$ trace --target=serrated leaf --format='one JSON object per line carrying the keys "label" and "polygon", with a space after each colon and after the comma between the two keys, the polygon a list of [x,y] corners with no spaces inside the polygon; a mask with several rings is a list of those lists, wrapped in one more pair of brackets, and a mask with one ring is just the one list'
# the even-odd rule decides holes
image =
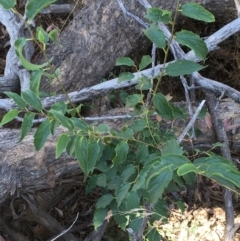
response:
{"label": "serrated leaf", "polygon": [[143,130],[147,125],[147,123],[145,119],[139,119],[141,120],[137,120],[132,124],[131,124],[130,128],[135,132],[139,132]]}
{"label": "serrated leaf", "polygon": [[20,143],[24,138],[27,134],[28,134],[31,129],[33,125],[33,121],[35,116],[35,113],[31,113],[29,112],[27,113],[26,113],[23,119],[22,125],[21,128],[21,135],[19,141]]}
{"label": "serrated leaf", "polygon": [[152,84],[150,79],[143,75],[142,76],[142,77],[138,79],[138,83],[135,87],[136,89],[141,90],[150,90],[148,89],[152,88]]}
{"label": "serrated leaf", "polygon": [[126,99],[126,108],[135,106],[140,103],[142,102],[143,96],[139,94],[132,94],[134,95],[129,95]]}
{"label": "serrated leaf", "polygon": [[115,156],[112,161],[113,161],[114,165],[123,164],[126,160],[129,149],[129,145],[124,141],[121,142],[116,146],[115,151]]}
{"label": "serrated leaf", "polygon": [[110,129],[109,125],[105,124],[101,124],[97,126],[94,128],[95,133],[96,132],[103,133],[108,133]]}
{"label": "serrated leaf", "polygon": [[194,172],[198,173],[198,171],[194,164],[190,163],[186,163],[188,164],[185,164],[179,167],[177,173],[180,177],[181,176],[188,174],[190,172]]}
{"label": "serrated leaf", "polygon": [[168,185],[172,179],[172,172],[171,172],[166,168],[167,169],[163,168],[165,169],[160,173],[152,178],[151,179],[147,187],[149,193],[150,203],[156,203],[160,197],[161,199],[163,194],[164,190]]}
{"label": "serrated leaf", "polygon": [[155,107],[157,112],[162,118],[171,119],[173,118],[173,111],[171,106],[167,100],[166,100],[165,96],[160,93],[158,93],[154,95],[153,100],[154,107]]}
{"label": "serrated leaf", "polygon": [[196,3],[187,3],[183,5],[181,9],[182,10],[182,14],[186,16],[194,19],[199,20],[206,22],[214,22],[215,20],[215,19],[214,15],[203,7]]}
{"label": "serrated leaf", "polygon": [[43,147],[45,143],[47,138],[50,134],[51,133],[50,130],[51,122],[50,124],[49,120],[45,120],[47,121],[42,122],[38,128],[37,129],[35,134],[34,135],[34,145],[37,151],[38,151]]}
{"label": "serrated leaf", "polygon": [[129,72],[124,72],[120,74],[118,78],[118,83],[122,83],[121,82],[133,79],[135,77],[133,73]]}
{"label": "serrated leaf", "polygon": [[118,133],[118,136],[125,139],[129,139],[133,137],[134,133],[133,130],[132,130],[129,128],[123,131]]}
{"label": "serrated leaf", "polygon": [[146,238],[150,241],[157,241],[162,240],[162,238],[159,233],[157,229],[155,228],[153,228],[150,230],[151,231],[147,233]]}
{"label": "serrated leaf", "polygon": [[204,60],[205,60],[208,52],[208,49],[205,42],[199,37],[199,35],[193,33],[193,32],[185,30],[182,30],[176,34],[176,38],[177,42],[190,48],[193,50],[196,56]]}
{"label": "serrated leaf", "polygon": [[185,164],[190,163],[190,161],[187,157],[182,155],[181,153],[180,155],[174,154],[170,154],[168,155],[163,155],[161,158],[161,163],[166,166],[168,165],[169,170],[173,171],[174,170]]}
{"label": "serrated leaf", "polygon": [[108,212],[108,209],[106,208],[102,208],[100,209],[96,209],[94,213],[93,224],[94,222],[94,227],[95,231],[99,226],[101,226],[107,216]]}
{"label": "serrated leaf", "polygon": [[69,156],[73,156],[75,149],[75,142],[77,137],[75,136],[71,136],[71,139],[66,148],[66,151]]}
{"label": "serrated leaf", "polygon": [[175,139],[171,139],[170,141],[169,139],[163,147],[161,151],[162,155],[174,154],[178,155],[182,155],[183,153],[182,146],[181,148],[179,144]]}
{"label": "serrated leaf", "polygon": [[98,175],[97,180],[97,184],[100,188],[101,187],[105,188],[106,186],[106,175],[107,174],[103,173],[99,175]]}
{"label": "serrated leaf", "polygon": [[66,127],[69,131],[72,131],[74,128],[73,121],[72,123],[71,119],[68,118],[61,113],[55,110],[52,110],[51,108],[50,113],[52,113],[56,119],[60,122],[62,126]]}
{"label": "serrated leaf", "polygon": [[85,189],[85,194],[87,195],[95,188],[97,184],[97,180],[98,176],[99,175],[95,174],[93,175],[88,179]]}
{"label": "serrated leaf", "polygon": [[26,7],[26,15],[28,19],[32,19],[45,8],[51,4],[57,1],[58,0],[30,0]]}
{"label": "serrated leaf", "polygon": [[152,58],[148,55],[144,55],[141,60],[141,61],[139,65],[139,70],[141,70],[145,68],[150,64],[152,63]]}
{"label": "serrated leaf", "polygon": [[131,210],[137,208],[139,208],[140,204],[139,196],[138,195],[136,191],[133,191],[129,192],[126,198],[125,204],[126,206],[126,210],[130,211]]}
{"label": "serrated leaf", "polygon": [[136,159],[138,163],[143,163],[145,162],[147,157],[148,157],[149,153],[148,146],[144,145],[140,145],[137,149],[136,154]]}
{"label": "serrated leaf", "polygon": [[21,93],[22,97],[24,100],[26,102],[33,108],[40,112],[42,109],[42,105],[40,99],[30,90],[26,90]]}
{"label": "serrated leaf", "polygon": [[16,0],[1,0],[0,3],[0,4],[3,8],[7,10],[8,9],[9,9],[13,8],[16,4]]}
{"label": "serrated leaf", "polygon": [[124,182],[128,181],[129,177],[131,177],[136,171],[135,166],[131,164],[130,164],[128,165],[124,168],[124,169],[121,174],[121,178],[123,182]]}
{"label": "serrated leaf", "polygon": [[96,207],[97,209],[104,208],[109,205],[114,198],[111,194],[108,194],[101,196],[98,200],[96,204]]}
{"label": "serrated leaf", "polygon": [[131,58],[127,57],[121,57],[119,58],[118,58],[116,62],[116,66],[120,66],[124,65],[129,66],[134,66],[134,62]]}
{"label": "serrated leaf", "polygon": [[39,97],[39,89],[41,80],[43,73],[44,72],[40,69],[36,70],[31,73],[30,80],[30,90],[34,93],[35,93],[36,96]]}
{"label": "serrated leaf", "polygon": [[4,92],[9,98],[13,99],[14,102],[22,109],[24,109],[26,107],[26,103],[25,102],[18,94],[11,92]]}
{"label": "serrated leaf", "polygon": [[19,111],[15,109],[11,109],[13,110],[8,111],[3,117],[0,123],[0,127],[1,126],[5,124],[8,123],[14,119],[19,113]]}
{"label": "serrated leaf", "polygon": [[166,222],[169,215],[169,213],[167,209],[167,205],[165,200],[161,199],[159,199],[154,206],[152,212],[153,214],[151,216],[151,220],[152,224],[155,220],[160,220],[164,222]]}
{"label": "serrated leaf", "polygon": [[167,75],[175,77],[178,76],[192,74],[192,73],[200,70],[206,67],[192,61],[186,60],[178,60],[171,64],[170,64],[166,67],[166,71]]}
{"label": "serrated leaf", "polygon": [[80,129],[81,130],[88,131],[89,128],[87,124],[81,119],[74,117],[72,117],[71,120],[73,122],[74,126]]}
{"label": "serrated leaf", "polygon": [[41,43],[46,44],[49,40],[49,36],[47,32],[41,27],[43,26],[38,26],[36,30],[36,37]]}
{"label": "serrated leaf", "polygon": [[154,43],[155,43],[157,47],[161,48],[165,48],[166,44],[166,40],[163,31],[162,33],[162,29],[161,31],[156,24],[151,24],[149,28],[145,30],[143,30],[144,34]]}
{"label": "serrated leaf", "polygon": [[75,154],[78,160],[79,164],[81,168],[84,173],[84,182],[88,176],[89,173],[93,171],[94,168],[99,157],[98,155],[100,151],[100,148],[97,142],[92,140],[88,140],[84,137],[79,137],[81,138],[77,138],[75,144]]}
{"label": "serrated leaf", "polygon": [[26,60],[22,53],[23,51],[23,47],[24,47],[26,43],[26,39],[22,37],[22,38],[17,39],[14,44],[16,53],[19,58],[20,61],[24,68],[27,68],[25,69],[33,71],[35,70],[43,68],[49,64],[47,63],[46,63],[39,65],[34,64],[30,63],[27,59]]}
{"label": "serrated leaf", "polygon": [[128,227],[130,228],[136,233],[139,231],[141,227],[143,222],[143,218],[142,217],[138,217],[136,218],[130,222],[129,226]]}
{"label": "serrated leaf", "polygon": [[116,199],[118,206],[116,207],[119,207],[124,199],[125,199],[128,193],[129,188],[131,187],[130,183],[124,183],[126,184],[122,184],[116,191]]}
{"label": "serrated leaf", "polygon": [[62,153],[63,153],[71,139],[71,138],[68,134],[64,133],[60,135],[57,141],[56,146],[56,153],[55,155],[57,159]]}
{"label": "serrated leaf", "polygon": [[172,17],[172,13],[170,11],[164,10],[157,8],[147,8],[147,13],[146,18],[150,21],[154,22],[158,22],[169,23],[170,22]]}
{"label": "serrated leaf", "polygon": [[58,45],[60,46],[60,44],[58,40],[58,31],[55,29],[53,29],[49,34],[50,39],[54,41],[52,42],[54,42]]}

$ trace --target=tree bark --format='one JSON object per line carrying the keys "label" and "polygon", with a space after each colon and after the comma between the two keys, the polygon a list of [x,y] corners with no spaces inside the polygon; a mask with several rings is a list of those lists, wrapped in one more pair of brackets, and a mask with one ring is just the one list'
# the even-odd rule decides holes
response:
{"label": "tree bark", "polygon": [[[142,56],[143,51],[146,51],[146,46],[149,46],[149,42],[143,35],[143,27],[135,20],[128,16],[124,16],[116,0],[95,1],[91,0],[84,0],[85,6],[74,18],[68,26],[64,29],[59,38],[61,48],[52,43],[48,48],[48,56],[53,58],[52,63],[55,68],[60,68],[61,72],[61,79],[64,86],[67,91],[79,90],[97,84],[110,72],[114,66],[118,57],[126,56],[134,52],[135,57]],[[225,24],[237,16],[233,1],[203,0],[197,2],[202,4],[216,15],[216,20]],[[146,13],[145,8],[137,1],[133,1],[123,0],[124,5],[129,12],[137,16],[143,20]],[[150,0],[150,5],[171,11],[175,10],[176,2],[175,0],[164,1]],[[50,85],[48,80],[44,80],[41,89],[47,92],[61,92],[59,85],[55,80]],[[183,4],[189,1],[184,0],[180,2]]]}

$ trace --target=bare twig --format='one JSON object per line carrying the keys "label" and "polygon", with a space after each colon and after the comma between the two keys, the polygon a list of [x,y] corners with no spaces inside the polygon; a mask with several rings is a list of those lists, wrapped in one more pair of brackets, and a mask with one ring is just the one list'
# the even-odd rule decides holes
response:
{"label": "bare twig", "polygon": [[181,143],[181,142],[190,129],[194,124],[203,106],[204,106],[205,100],[202,100],[202,101],[196,110],[195,114],[193,116],[184,130],[178,138],[178,142]]}
{"label": "bare twig", "polygon": [[49,241],[54,241],[65,234],[70,231],[70,230],[76,222],[79,216],[79,213],[77,213],[77,215],[75,219],[69,228],[63,231],[58,235],[55,237],[50,239]]}

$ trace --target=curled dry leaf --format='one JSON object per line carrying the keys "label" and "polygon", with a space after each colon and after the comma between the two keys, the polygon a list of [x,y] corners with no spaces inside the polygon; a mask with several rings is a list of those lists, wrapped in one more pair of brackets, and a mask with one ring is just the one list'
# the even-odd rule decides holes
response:
{"label": "curled dry leaf", "polygon": [[105,220],[107,220],[109,223],[111,216],[112,218],[112,210],[109,210],[107,216],[106,215]]}
{"label": "curled dry leaf", "polygon": [[171,101],[173,97],[174,96],[172,96],[169,94],[168,93],[165,97],[167,101]]}
{"label": "curled dry leaf", "polygon": [[159,123],[160,122],[162,121],[162,117],[158,115],[156,115],[156,119]]}
{"label": "curled dry leaf", "polygon": [[207,112],[205,116],[205,122],[210,130],[212,127],[212,120],[211,115]]}

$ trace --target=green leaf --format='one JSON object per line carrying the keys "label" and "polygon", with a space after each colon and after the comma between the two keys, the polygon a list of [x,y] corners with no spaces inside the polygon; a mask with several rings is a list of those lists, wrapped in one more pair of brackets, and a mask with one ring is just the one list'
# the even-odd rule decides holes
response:
{"label": "green leaf", "polygon": [[73,125],[81,130],[86,131],[88,131],[89,127],[88,126],[83,120],[75,117],[72,117],[71,120],[73,123]]}
{"label": "green leaf", "polygon": [[54,103],[51,107],[51,110],[53,110],[61,112],[62,114],[66,114],[66,113],[68,109],[67,104],[61,101],[59,102]]}
{"label": "green leaf", "polygon": [[172,140],[168,140],[161,151],[162,155],[174,154],[178,155],[182,155],[183,153],[182,147],[180,147],[179,143],[174,139],[170,139]]}
{"label": "green leaf", "polygon": [[146,18],[150,21],[154,22],[158,22],[169,23],[171,21],[172,17],[172,13],[170,11],[164,10],[157,8],[149,8],[148,7],[147,12]]}
{"label": "green leaf", "polygon": [[38,26],[36,30],[36,37],[41,43],[46,44],[49,40],[49,36],[47,32],[41,27],[43,26]]}
{"label": "green leaf", "polygon": [[51,122],[50,124],[49,120],[45,120],[47,121],[42,122],[39,127],[38,127],[36,132],[34,136],[34,145],[37,151],[39,151],[44,145],[48,136],[50,135],[50,130]]}
{"label": "green leaf", "polygon": [[163,165],[168,165],[168,168],[172,171],[176,169],[185,164],[190,163],[190,161],[187,157],[182,155],[181,153],[180,155],[174,154],[170,154],[168,155],[164,155],[161,157],[161,161]]}
{"label": "green leaf", "polygon": [[141,144],[143,145],[138,146],[136,153],[136,159],[138,163],[143,163],[145,162],[147,157],[148,157],[149,153],[148,146]]}
{"label": "green leaf", "polygon": [[107,216],[108,212],[108,209],[106,208],[102,208],[100,209],[96,209],[94,213],[93,224],[94,222],[94,227],[95,231],[99,226],[101,226]]}
{"label": "green leaf", "polygon": [[0,127],[1,126],[5,124],[8,123],[14,119],[19,113],[19,111],[15,109],[11,109],[13,110],[7,111],[9,112],[5,114],[0,123]]}
{"label": "green leaf", "polygon": [[147,189],[149,193],[150,203],[156,203],[160,197],[161,199],[164,190],[168,185],[172,179],[172,172],[170,172],[168,168],[163,168],[163,171],[157,175],[151,178],[151,179],[147,187]]}
{"label": "green leaf", "polygon": [[177,173],[180,177],[181,176],[188,174],[190,172],[194,172],[198,173],[198,171],[194,164],[190,163],[186,163],[188,164],[185,164],[179,167]]}
{"label": "green leaf", "polygon": [[133,79],[135,77],[133,73],[129,72],[124,72],[120,74],[118,79],[118,83],[122,83],[121,82]]}
{"label": "green leaf", "polygon": [[26,90],[21,93],[22,97],[26,103],[27,102],[32,108],[34,108],[38,111],[40,112],[42,109],[42,105],[40,99],[30,90]]}
{"label": "green leaf", "polygon": [[56,158],[57,158],[63,153],[71,139],[71,138],[68,134],[64,133],[60,135],[57,141],[56,146]]}
{"label": "green leaf", "polygon": [[30,80],[30,88],[33,93],[35,93],[36,96],[39,97],[39,89],[41,80],[43,73],[44,72],[40,69],[38,69],[36,70],[31,73]]}
{"label": "green leaf", "polygon": [[175,77],[178,76],[192,74],[192,73],[200,70],[206,67],[192,61],[186,60],[178,60],[171,64],[170,64],[166,67],[166,71],[167,75]]}
{"label": "green leaf", "polygon": [[21,128],[21,135],[19,141],[20,143],[24,138],[27,134],[28,134],[31,129],[33,125],[33,121],[35,116],[35,113],[27,112],[29,113],[26,113],[23,119],[22,125]]}
{"label": "green leaf", "polygon": [[150,79],[143,75],[142,76],[142,77],[138,79],[138,83],[135,87],[136,89],[141,90],[150,90],[148,89],[152,88],[152,84]]}
{"label": "green leaf", "polygon": [[74,156],[75,146],[75,142],[77,137],[75,136],[71,136],[71,139],[66,148],[66,151],[69,156]]}
{"label": "green leaf", "polygon": [[129,128],[130,128],[135,132],[139,132],[143,130],[147,125],[147,123],[145,119],[141,119],[139,120],[135,120],[137,121],[133,122]]}
{"label": "green leaf", "polygon": [[[232,183],[237,187],[239,188],[240,186],[240,181],[239,183],[240,177],[240,172],[234,168],[231,167],[231,165],[225,164],[216,164],[218,163],[211,165],[207,170],[205,174],[208,177],[212,179],[218,178],[215,180],[221,184],[226,185],[224,184],[227,180],[228,181]],[[230,186],[229,188],[231,188]]]}
{"label": "green leaf", "polygon": [[3,8],[7,10],[8,9],[9,9],[13,8],[16,4],[16,0],[1,0],[0,3],[0,4]]}
{"label": "green leaf", "polygon": [[88,179],[85,189],[85,194],[87,195],[95,188],[97,184],[97,180],[98,176],[99,175],[95,174],[93,175]]}
{"label": "green leaf", "polygon": [[95,133],[96,132],[103,133],[108,133],[110,129],[109,125],[105,124],[101,124],[97,126],[94,128]]}
{"label": "green leaf", "polygon": [[169,215],[169,213],[167,209],[167,205],[165,200],[161,199],[159,199],[154,206],[152,212],[153,214],[151,216],[151,220],[152,224],[155,220],[160,220],[164,222],[166,222]]}
{"label": "green leaf", "polygon": [[107,174],[103,173],[99,175],[98,176],[97,180],[97,184],[100,188],[101,187],[105,188],[106,186],[106,175]]}
{"label": "green leaf", "polygon": [[119,207],[124,199],[125,199],[128,193],[129,188],[131,187],[130,183],[125,183],[121,185],[116,191],[116,200],[118,205],[117,206]]}
{"label": "green leaf", "polygon": [[144,55],[141,60],[141,61],[139,65],[139,70],[141,70],[145,68],[150,64],[152,63],[152,58],[148,55]]}
{"label": "green leaf", "polygon": [[157,229],[155,228],[153,228],[149,231],[151,232],[148,232],[146,236],[147,240],[152,241],[158,241],[162,240],[162,239]]}
{"label": "green leaf", "polygon": [[46,63],[39,65],[34,64],[30,63],[27,59],[26,60],[22,53],[23,51],[23,47],[24,47],[26,43],[26,39],[22,37],[15,41],[15,45],[14,43],[16,53],[19,58],[20,61],[24,68],[28,69],[26,70],[31,70],[31,71],[43,68],[49,64],[47,63]]}
{"label": "green leaf", "polygon": [[119,137],[126,139],[131,139],[132,138],[134,134],[133,130],[132,130],[129,128],[123,131],[118,133],[118,137]]}
{"label": "green leaf", "polygon": [[127,218],[124,215],[122,211],[121,213],[121,209],[123,211],[125,211],[125,206],[123,205],[121,205],[118,209],[117,204],[115,200],[111,202],[110,208],[112,211],[113,216],[115,221],[120,228],[125,231],[126,227],[126,226],[128,222]]}
{"label": "green leaf", "polygon": [[127,57],[121,57],[119,58],[118,58],[116,62],[116,66],[120,66],[124,65],[129,66],[134,66],[134,62],[131,58]]}
{"label": "green leaf", "polygon": [[173,119],[173,111],[171,106],[167,100],[166,99],[164,95],[160,93],[158,93],[154,95],[153,100],[154,107],[155,107],[158,114],[163,118],[169,119]]}
{"label": "green leaf", "polygon": [[208,52],[208,49],[205,42],[199,37],[199,35],[193,33],[193,32],[185,30],[182,30],[176,34],[176,38],[177,42],[190,48],[195,52],[196,56],[204,60],[205,60]]}
{"label": "green leaf", "polygon": [[97,209],[104,208],[109,205],[114,198],[111,194],[108,194],[101,196],[98,200],[96,204],[96,207]]}
{"label": "green leaf", "polygon": [[53,29],[49,34],[50,39],[58,45],[60,46],[60,44],[58,40],[58,31],[55,29]]}
{"label": "green leaf", "polygon": [[154,43],[160,48],[165,48],[166,44],[166,40],[164,34],[158,27],[156,24],[151,24],[149,28],[145,30],[143,30],[144,34]]}
{"label": "green leaf", "polygon": [[90,140],[88,140],[84,137],[80,137],[76,139],[75,146],[75,154],[78,160],[79,164],[81,168],[84,173],[84,181],[85,181],[89,173],[92,172],[95,166],[97,161],[99,158],[98,153],[99,155],[100,149],[99,145],[96,141]]}
{"label": "green leaf", "polygon": [[194,3],[187,3],[183,5],[181,11],[182,9],[182,14],[186,16],[194,19],[199,20],[206,22],[214,22],[215,20],[215,19],[214,15],[203,7],[198,4]]}
{"label": "green leaf", "polygon": [[112,161],[115,164],[113,165],[123,164],[126,160],[129,149],[129,148],[128,144],[124,141],[121,142],[117,145],[115,149],[115,154],[116,152],[115,156]]}
{"label": "green leaf", "polygon": [[143,95],[138,94],[134,94],[129,96],[126,98],[126,108],[135,106],[140,103],[142,102],[143,96]]}
{"label": "green leaf", "polygon": [[51,4],[57,1],[58,0],[30,0],[26,7],[26,15],[28,19],[32,19],[45,8]]}
{"label": "green leaf", "polygon": [[74,128],[73,122],[68,118],[61,113],[55,110],[52,110],[51,108],[50,113],[52,113],[57,120],[62,124],[62,126],[66,127],[69,131],[72,131]]}
{"label": "green leaf", "polygon": [[9,98],[13,99],[14,102],[22,109],[24,109],[26,107],[26,103],[25,102],[18,94],[11,92],[4,92]]}
{"label": "green leaf", "polygon": [[130,211],[131,210],[137,208],[141,207],[140,206],[140,202],[139,197],[136,191],[133,191],[129,192],[126,198],[125,204],[126,206],[126,210]]}
{"label": "green leaf", "polygon": [[140,230],[141,227],[143,222],[143,218],[142,217],[138,217],[136,218],[130,222],[129,227],[130,228],[136,233]]}
{"label": "green leaf", "polygon": [[136,170],[134,165],[132,164],[128,164],[130,165],[127,165],[124,169],[121,174],[121,178],[123,182],[129,181],[128,180],[133,174],[135,174]]}

